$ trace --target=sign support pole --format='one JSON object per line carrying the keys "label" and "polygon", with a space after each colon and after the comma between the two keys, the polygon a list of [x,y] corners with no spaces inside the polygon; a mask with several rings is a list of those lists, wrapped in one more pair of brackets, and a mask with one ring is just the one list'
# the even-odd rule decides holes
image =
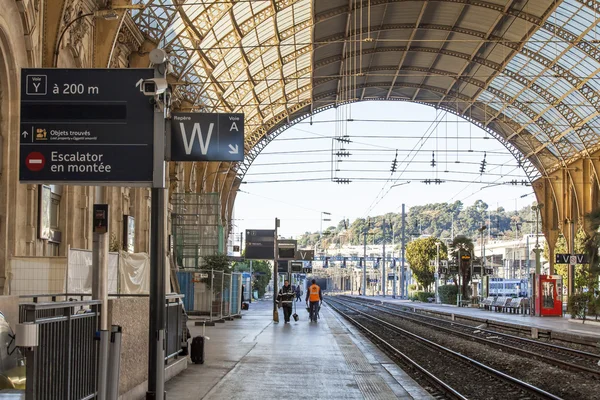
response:
{"label": "sign support pole", "polygon": [[274,315],[277,310],[277,306],[278,284],[278,233],[279,221],[276,217],[275,220],[274,244],[274,271],[273,278],[274,286],[273,303],[273,307]]}
{"label": "sign support pole", "polygon": [[[575,264],[570,262],[568,268],[568,295],[569,297],[575,294]],[[571,241],[570,245],[571,249],[571,255],[575,256],[576,253],[575,248],[575,220],[570,220],[571,228]]]}
{"label": "sign support pole", "polygon": [[385,260],[386,255],[385,250],[385,219],[383,219],[382,224],[383,237],[382,252],[382,285],[383,295],[384,299],[386,297],[387,287],[386,263],[386,258]]}
{"label": "sign support pole", "polygon": [[[106,400],[108,367],[109,345],[108,316],[108,251],[109,253],[108,228],[102,233],[97,231],[96,226],[94,226],[92,254],[92,299],[102,300],[100,314],[100,336],[98,370],[98,400]],[[105,203],[104,188],[96,187],[96,203]],[[108,212],[105,216],[105,223],[109,221]]]}
{"label": "sign support pole", "polygon": [[401,272],[400,276],[401,294],[400,298],[404,299],[406,298],[405,281],[405,223],[405,204],[402,204],[402,216],[401,245]]}
{"label": "sign support pole", "polygon": [[[164,388],[165,332],[165,301],[166,296],[165,273],[166,196],[165,183],[165,109],[164,104],[157,103],[155,107],[154,120],[154,167],[153,186],[151,190],[151,230],[150,253],[151,269],[150,276],[149,347],[148,370],[148,390],[146,396],[146,400],[164,400],[165,396]],[[155,77],[160,78],[164,77],[167,64],[163,63],[155,65]]]}
{"label": "sign support pole", "polygon": [[253,260],[250,260],[250,294],[249,303],[252,303],[253,291]]}
{"label": "sign support pole", "polygon": [[367,266],[366,268],[367,258],[367,243],[366,245],[367,239],[367,231],[365,230],[363,234],[364,238],[364,248],[363,269],[362,290],[362,296],[366,296],[367,285],[366,274]]}

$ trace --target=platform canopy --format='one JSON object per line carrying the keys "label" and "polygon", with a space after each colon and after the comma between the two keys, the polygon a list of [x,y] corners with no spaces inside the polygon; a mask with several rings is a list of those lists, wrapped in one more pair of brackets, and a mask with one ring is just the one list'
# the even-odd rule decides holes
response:
{"label": "platform canopy", "polygon": [[393,100],[419,102],[455,113],[487,130],[505,145],[521,162],[531,180],[545,175],[597,150],[600,142],[600,60],[598,24],[600,2],[592,0],[442,0],[432,1],[382,0],[241,0],[142,0],[146,8],[133,14],[134,20],[149,39],[170,51],[181,107],[204,111],[243,112],[246,116],[246,161],[238,166],[242,174],[264,146],[287,126],[320,110],[359,100]]}

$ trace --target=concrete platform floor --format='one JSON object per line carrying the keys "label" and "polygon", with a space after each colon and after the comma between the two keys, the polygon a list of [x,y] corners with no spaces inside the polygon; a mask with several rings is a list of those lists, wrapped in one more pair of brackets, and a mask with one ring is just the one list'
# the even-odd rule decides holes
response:
{"label": "concrete platform floor", "polygon": [[596,339],[600,339],[600,326],[595,324],[585,324],[569,322],[570,314],[563,317],[539,317],[519,314],[515,314],[491,311],[482,309],[465,307],[459,307],[452,305],[423,303],[406,300],[394,299],[390,296],[366,296],[365,298],[407,305],[414,307],[421,308],[444,313],[453,313],[457,315],[463,315],[506,323],[531,327],[582,336],[588,336]]}
{"label": "concrete platform floor", "polygon": [[[190,364],[186,370],[166,384],[168,400],[229,399],[282,399],[290,396],[314,399],[368,399],[372,400],[403,399],[433,399],[430,395],[409,377],[367,339],[325,305],[322,309],[320,321],[316,324],[308,322],[308,314],[303,305],[297,309],[300,321],[283,324],[283,314],[280,309],[280,324],[272,323],[272,302],[262,301],[252,303],[249,310],[243,312],[243,318],[206,328],[206,335],[210,338],[206,347],[206,362],[202,365]],[[201,334],[203,328],[194,326],[194,321],[189,322],[192,337]]]}

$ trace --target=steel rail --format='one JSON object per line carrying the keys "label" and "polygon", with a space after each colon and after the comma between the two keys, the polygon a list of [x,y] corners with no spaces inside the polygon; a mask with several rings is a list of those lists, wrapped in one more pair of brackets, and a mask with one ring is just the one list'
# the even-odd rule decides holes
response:
{"label": "steel rail", "polygon": [[[600,354],[593,353],[561,346],[554,344],[542,342],[527,338],[486,329],[480,329],[481,331],[513,339],[516,339],[532,343],[539,346],[543,346],[562,351],[567,351],[582,356],[593,359],[596,361],[600,362]],[[412,313],[405,310],[411,308],[408,306],[397,304],[386,304],[386,308],[407,313]],[[413,313],[420,317],[449,322],[448,320],[442,318],[438,318],[420,313]],[[465,327],[472,328],[471,326],[452,321],[452,324]],[[359,299],[361,300],[375,303],[375,300]],[[348,298],[347,296],[343,296],[344,298]],[[398,308],[404,309],[402,311]]]}
{"label": "steel rail", "polygon": [[347,314],[343,312],[333,305],[329,304],[327,305],[370,336],[376,339],[380,343],[390,350],[394,354],[399,357],[405,362],[425,375],[427,379],[452,399],[463,400],[467,400],[469,399],[461,394],[451,386],[434,375],[411,358],[395,347],[387,341],[375,333]]}
{"label": "steel rail", "polygon": [[[505,373],[495,369],[473,359],[418,335],[401,328],[395,325],[345,304],[343,300],[329,298],[325,301],[330,302],[338,303],[352,311],[357,313],[369,320],[386,327],[396,332],[413,339],[426,345],[432,347],[456,358],[496,378],[514,386],[519,389],[534,395],[542,399],[561,400],[561,398],[542,389],[520,380]],[[346,316],[344,312],[340,314]]]}
{"label": "steel rail", "polygon": [[[578,372],[584,372],[592,374],[596,376],[600,376],[600,369],[595,369],[583,366],[531,351],[471,334],[444,327],[406,315],[411,313],[407,311],[381,304],[373,305],[367,303],[371,302],[344,297],[345,301],[353,302],[390,315],[401,318],[426,326],[433,327],[440,330],[476,341],[485,343],[496,348],[504,348],[520,354],[534,357],[540,360]],[[504,337],[511,340],[539,347],[545,347],[550,351],[559,351],[573,357],[580,356],[595,360],[597,363],[600,359],[600,355],[537,341],[512,335],[471,326],[439,318],[422,315],[418,315],[419,318],[424,318],[443,323],[471,330],[476,329],[500,337]],[[395,314],[388,310],[404,314],[404,315]]]}

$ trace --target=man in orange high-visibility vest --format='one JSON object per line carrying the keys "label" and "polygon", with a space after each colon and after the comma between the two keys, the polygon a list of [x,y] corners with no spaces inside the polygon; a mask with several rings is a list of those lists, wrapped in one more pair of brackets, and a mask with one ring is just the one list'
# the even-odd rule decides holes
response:
{"label": "man in orange high-visibility vest", "polygon": [[[306,298],[306,302],[309,307],[310,319],[311,322],[317,322],[318,312],[320,306],[320,302],[322,302],[322,293],[321,288],[317,285],[315,279],[312,280],[312,285],[308,288]],[[310,306],[308,305],[310,300]]]}

